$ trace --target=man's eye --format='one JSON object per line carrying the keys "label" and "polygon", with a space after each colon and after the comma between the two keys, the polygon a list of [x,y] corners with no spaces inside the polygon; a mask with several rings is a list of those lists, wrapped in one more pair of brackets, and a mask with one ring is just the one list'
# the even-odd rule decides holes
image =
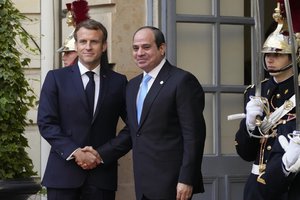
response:
{"label": "man's eye", "polygon": [[99,41],[94,40],[96,41],[91,41],[91,45],[97,45],[101,42]]}

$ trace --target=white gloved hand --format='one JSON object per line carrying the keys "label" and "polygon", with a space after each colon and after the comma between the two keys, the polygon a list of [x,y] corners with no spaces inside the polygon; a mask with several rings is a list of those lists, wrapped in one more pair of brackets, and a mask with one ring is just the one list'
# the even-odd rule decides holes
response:
{"label": "white gloved hand", "polygon": [[256,97],[250,97],[250,101],[247,103],[246,108],[246,121],[247,129],[251,131],[253,131],[255,129],[256,123],[256,117],[258,116],[262,116],[263,114],[263,107],[264,105],[261,99]]}
{"label": "white gloved hand", "polygon": [[295,173],[298,172],[300,169],[300,135],[298,131],[294,131],[292,135],[291,133],[289,137],[290,139],[289,143],[287,139],[285,136],[281,135],[278,138],[279,142],[281,146],[285,151],[285,152],[282,158],[282,161],[287,171]]}

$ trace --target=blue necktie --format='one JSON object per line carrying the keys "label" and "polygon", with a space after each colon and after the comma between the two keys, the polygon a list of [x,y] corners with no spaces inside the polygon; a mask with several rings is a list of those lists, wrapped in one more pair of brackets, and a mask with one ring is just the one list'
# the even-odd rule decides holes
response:
{"label": "blue necktie", "polygon": [[87,85],[86,86],[85,91],[87,98],[90,110],[91,115],[93,116],[94,108],[95,89],[94,72],[92,71],[88,71],[87,73],[86,71],[86,75],[89,77],[89,81]]}
{"label": "blue necktie", "polygon": [[143,77],[143,78],[140,88],[140,90],[137,102],[137,116],[138,124],[140,123],[140,119],[142,111],[143,105],[144,100],[146,95],[148,91],[148,83],[151,78],[151,76],[147,74]]}

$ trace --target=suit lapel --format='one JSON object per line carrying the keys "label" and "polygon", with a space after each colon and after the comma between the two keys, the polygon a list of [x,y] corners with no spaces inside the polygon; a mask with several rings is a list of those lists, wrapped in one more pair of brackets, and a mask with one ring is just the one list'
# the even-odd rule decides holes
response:
{"label": "suit lapel", "polygon": [[81,102],[82,102],[83,106],[86,110],[88,112],[89,112],[89,108],[85,92],[84,93],[84,89],[81,76],[80,73],[79,68],[77,64],[76,64],[71,67],[71,75],[74,87],[75,87],[75,91],[77,92]]}
{"label": "suit lapel", "polygon": [[167,62],[166,62],[158,74],[156,78],[146,96],[144,101],[142,113],[140,123],[140,127],[141,127],[147,117],[152,105],[159,93],[166,83],[169,77],[170,77],[170,73],[169,73],[172,66]]}
{"label": "suit lapel", "polygon": [[127,106],[127,115],[132,115],[132,117],[130,118],[134,119],[134,124],[136,129],[138,127],[137,118],[137,107],[136,102],[139,89],[143,76],[143,74],[141,74],[135,78],[131,80],[132,82],[132,87],[128,90],[127,91],[128,95],[127,93],[128,100],[127,98],[127,104],[130,106]]}
{"label": "suit lapel", "polygon": [[93,123],[96,117],[99,113],[101,106],[105,97],[107,93],[107,89],[109,84],[108,83],[110,78],[107,74],[107,72],[104,67],[101,67],[100,70],[100,81],[99,94],[98,101],[97,103],[95,112],[93,116],[93,120],[92,123]]}

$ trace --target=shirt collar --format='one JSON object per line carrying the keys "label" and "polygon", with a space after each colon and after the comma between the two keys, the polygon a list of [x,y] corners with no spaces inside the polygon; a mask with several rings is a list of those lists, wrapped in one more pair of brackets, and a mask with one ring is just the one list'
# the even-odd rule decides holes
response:
{"label": "shirt collar", "polygon": [[[85,67],[79,60],[78,63],[78,64],[81,76],[87,72],[87,71],[91,71]],[[99,76],[100,74],[100,63],[97,67],[92,70],[93,72]]]}
{"label": "shirt collar", "polygon": [[[166,60],[164,57],[159,64],[158,66],[157,66],[148,73],[151,77],[155,79],[157,76],[159,72],[163,66],[165,64]],[[142,73],[145,75],[146,73],[147,72]]]}

